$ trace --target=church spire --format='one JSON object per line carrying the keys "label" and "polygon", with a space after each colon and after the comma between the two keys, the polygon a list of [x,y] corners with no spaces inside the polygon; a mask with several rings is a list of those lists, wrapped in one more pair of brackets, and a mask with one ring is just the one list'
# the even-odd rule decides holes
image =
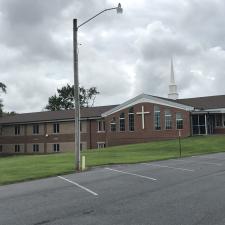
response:
{"label": "church spire", "polygon": [[171,56],[171,73],[170,80],[170,84],[175,84],[174,72],[173,63],[173,59]]}
{"label": "church spire", "polygon": [[173,63],[173,59],[171,56],[171,71],[170,78],[169,91],[168,98],[175,100],[178,98],[177,87],[176,83],[175,82],[174,70]]}

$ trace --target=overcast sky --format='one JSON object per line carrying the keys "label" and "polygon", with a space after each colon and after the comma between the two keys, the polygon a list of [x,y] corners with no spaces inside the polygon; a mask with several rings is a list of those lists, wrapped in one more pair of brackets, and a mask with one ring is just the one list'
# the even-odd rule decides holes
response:
{"label": "overcast sky", "polygon": [[[96,100],[96,105],[119,104],[141,93],[149,94],[167,97],[170,72],[170,60],[172,55],[174,59],[174,70],[180,98],[225,94],[225,0],[169,0],[120,0],[124,11],[122,15],[116,14],[116,11],[109,11],[79,29],[78,37],[79,45],[79,70],[80,84],[86,88],[96,86],[100,93]],[[1,94],[4,104],[4,111],[29,112],[43,110],[48,101],[48,97],[56,93],[56,89],[68,83],[73,84],[72,23],[72,18],[78,18],[78,24],[104,9],[117,6],[118,1],[112,0],[0,0],[0,82],[7,84],[7,95]]]}

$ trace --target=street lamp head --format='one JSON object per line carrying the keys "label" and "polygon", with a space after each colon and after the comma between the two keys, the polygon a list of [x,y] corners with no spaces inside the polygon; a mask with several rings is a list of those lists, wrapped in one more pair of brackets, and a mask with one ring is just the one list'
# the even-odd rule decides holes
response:
{"label": "street lamp head", "polygon": [[123,12],[123,10],[121,6],[121,3],[119,3],[117,9],[116,9],[118,14],[122,14]]}

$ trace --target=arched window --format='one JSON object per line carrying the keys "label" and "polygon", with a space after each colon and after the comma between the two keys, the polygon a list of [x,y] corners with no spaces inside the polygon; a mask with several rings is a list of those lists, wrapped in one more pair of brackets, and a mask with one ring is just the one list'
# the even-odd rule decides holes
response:
{"label": "arched window", "polygon": [[129,125],[128,123],[129,127],[129,131],[134,131],[134,110],[132,106],[129,110],[128,116],[129,118]]}
{"label": "arched window", "polygon": [[125,113],[121,113],[120,116],[119,120],[120,118],[119,122],[120,120],[120,131],[125,131]]}

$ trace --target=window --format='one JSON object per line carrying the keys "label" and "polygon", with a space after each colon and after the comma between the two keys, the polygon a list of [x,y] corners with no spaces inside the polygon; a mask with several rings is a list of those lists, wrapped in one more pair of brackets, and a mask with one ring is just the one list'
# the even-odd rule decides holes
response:
{"label": "window", "polygon": [[105,142],[97,142],[97,147],[98,149],[105,148]]}
{"label": "window", "polygon": [[115,132],[116,130],[116,120],[114,116],[110,123],[110,128],[111,132]]}
{"label": "window", "polygon": [[121,113],[120,116],[119,120],[120,122],[120,131],[125,131],[125,113]]}
{"label": "window", "polygon": [[39,152],[39,145],[37,144],[33,144],[33,152]]}
{"label": "window", "polygon": [[80,121],[80,132],[82,133],[86,133],[86,121]]}
{"label": "window", "polygon": [[60,150],[60,145],[58,144],[53,144],[53,151],[55,152],[59,152]]}
{"label": "window", "polygon": [[222,127],[222,114],[216,114],[215,118],[216,120],[216,127]]}
{"label": "window", "polygon": [[0,153],[3,152],[3,147],[4,146],[0,145]]}
{"label": "window", "polygon": [[33,134],[39,134],[39,124],[34,124],[33,127]]}
{"label": "window", "polygon": [[160,107],[158,106],[154,106],[154,126],[155,130],[160,130],[161,129],[160,118]]}
{"label": "window", "polygon": [[105,130],[105,121],[103,120],[99,120],[98,122],[97,120],[98,126],[98,132],[104,132]]}
{"label": "window", "polygon": [[20,133],[20,125],[15,125],[15,135],[19,135]]}
{"label": "window", "polygon": [[165,110],[165,129],[172,129],[172,116],[170,110]]}
{"label": "window", "polygon": [[129,131],[134,131],[134,110],[132,106],[129,110],[128,116],[129,122],[128,126],[129,124]]}
{"label": "window", "polygon": [[183,129],[183,117],[182,113],[176,113],[176,128],[179,129]]}
{"label": "window", "polygon": [[20,152],[20,145],[16,144],[18,145],[15,145],[15,151],[16,153]]}
{"label": "window", "polygon": [[53,132],[55,133],[59,133],[59,123],[54,123],[53,126]]}

